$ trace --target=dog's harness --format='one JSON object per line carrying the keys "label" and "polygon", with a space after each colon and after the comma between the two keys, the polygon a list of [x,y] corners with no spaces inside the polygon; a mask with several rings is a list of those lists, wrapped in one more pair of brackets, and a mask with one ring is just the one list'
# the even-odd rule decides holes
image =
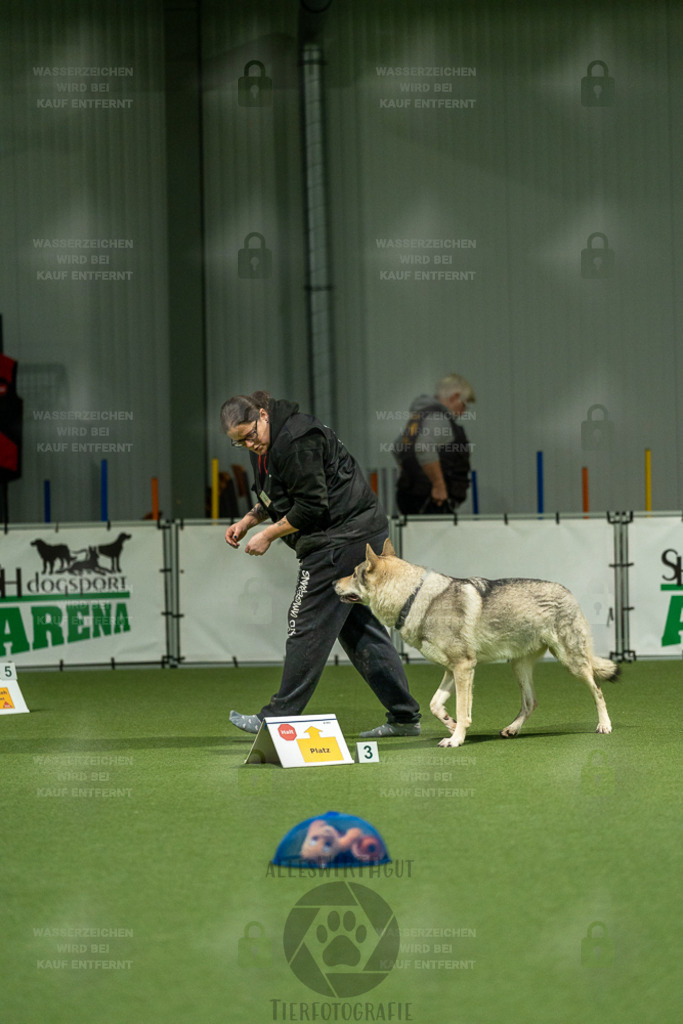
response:
{"label": "dog's harness", "polygon": [[414,602],[426,578],[427,573],[425,573],[417,586],[412,592],[407,599],[400,611],[394,626],[396,630],[402,629],[405,624],[406,620]]}

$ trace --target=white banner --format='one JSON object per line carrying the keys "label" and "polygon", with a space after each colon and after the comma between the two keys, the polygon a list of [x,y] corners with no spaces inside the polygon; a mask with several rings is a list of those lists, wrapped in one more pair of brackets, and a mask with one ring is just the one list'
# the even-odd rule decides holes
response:
{"label": "white banner", "polygon": [[[0,656],[25,667],[162,661],[167,653],[164,589],[164,530],[150,523],[15,526],[0,535]],[[519,576],[558,580],[573,590],[592,628],[598,654],[614,652],[614,528],[604,519],[565,518],[492,520],[475,517],[457,521],[422,519],[394,529],[406,559],[460,578],[474,575],[492,578]],[[180,656],[185,663],[281,662],[284,657],[287,613],[295,592],[299,562],[285,543],[276,542],[262,558],[252,558],[225,545],[226,522],[203,520],[171,527],[178,532],[178,573]],[[683,652],[683,525],[679,516],[638,517],[629,525],[630,647],[640,656],[680,657]],[[337,642],[330,657],[347,660]]]}
{"label": "white banner", "polygon": [[615,650],[614,621],[615,600],[614,589],[614,541],[613,526],[605,519],[564,518],[516,520],[490,520],[474,517],[457,521],[409,520],[401,532],[403,557],[407,560],[458,578],[477,576],[490,579],[521,577],[557,581],[569,588],[577,599],[592,629],[596,654],[607,655]]}
{"label": "white banner", "polygon": [[683,653],[683,523],[679,515],[668,517],[636,517],[628,527],[628,545],[629,577],[630,633],[629,646],[638,656],[681,657]]}
{"label": "white banner", "polygon": [[245,538],[236,550],[225,542],[225,533],[229,520],[186,522],[178,529],[180,629],[180,655],[183,662],[204,663],[239,661],[283,661],[286,632],[286,614],[293,597],[298,569],[296,555],[282,542],[273,543],[264,557],[244,554]]}
{"label": "white banner", "polygon": [[154,524],[108,524],[21,525],[0,534],[0,657],[10,658],[18,666],[65,666],[119,662],[160,662],[166,653],[163,540],[163,531]]}
{"label": "white banner", "polygon": [[[247,662],[283,662],[285,653],[287,614],[295,594],[299,565],[295,553],[282,541],[275,541],[264,556],[246,556],[244,549],[248,535],[235,550],[225,542],[225,532],[230,521],[199,520],[185,523],[178,529],[180,621],[180,657],[184,663]],[[329,657],[348,661],[337,641]]]}

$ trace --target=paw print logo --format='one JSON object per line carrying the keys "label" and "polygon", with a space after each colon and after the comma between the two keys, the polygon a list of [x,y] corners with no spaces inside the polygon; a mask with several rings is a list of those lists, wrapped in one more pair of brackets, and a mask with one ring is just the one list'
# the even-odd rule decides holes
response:
{"label": "paw print logo", "polygon": [[312,990],[331,998],[346,998],[360,995],[378,985],[392,969],[399,951],[400,935],[395,916],[388,904],[372,890],[357,883],[335,882],[318,886],[301,897],[288,916],[285,926],[283,940],[286,958],[295,976]]}
{"label": "paw print logo", "polygon": [[368,935],[367,927],[363,924],[357,925],[356,914],[351,910],[345,911],[342,918],[337,910],[331,910],[328,915],[325,924],[318,925],[315,936],[323,949],[322,958],[326,966],[331,967],[346,966],[355,968],[362,959],[361,949]]}

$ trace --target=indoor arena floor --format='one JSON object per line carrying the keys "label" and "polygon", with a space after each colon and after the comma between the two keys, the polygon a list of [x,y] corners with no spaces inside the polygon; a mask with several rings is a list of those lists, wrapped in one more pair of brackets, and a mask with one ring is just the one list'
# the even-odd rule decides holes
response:
{"label": "indoor arena floor", "polygon": [[[3,970],[1,1024],[249,1024],[277,1020],[410,1020],[423,1024],[667,1024],[677,1018],[680,935],[680,662],[645,661],[624,665],[618,682],[603,684],[614,733],[597,736],[594,704],[587,690],[556,663],[541,663],[536,672],[539,706],[519,738],[504,741],[497,733],[517,715],[519,694],[508,665],[480,666],[476,674],[472,725],[463,748],[438,748],[444,729],[429,713],[429,699],[441,676],[434,665],[410,664],[409,682],[424,711],[421,736],[379,740],[379,763],[293,768],[243,764],[254,739],[228,724],[229,709],[255,713],[278,687],[278,668],[181,668],[17,673],[30,713],[0,717]],[[270,862],[280,841],[293,825],[331,810],[358,815],[381,832],[392,862],[375,869],[278,869]],[[306,712],[335,713],[352,754],[360,732],[384,721],[383,708],[352,668],[328,667]],[[383,960],[366,919],[367,903],[388,908],[399,937]],[[308,905],[311,926],[292,939],[293,909]],[[293,965],[292,940],[317,966]],[[319,983],[321,972],[340,994],[330,996]]]}

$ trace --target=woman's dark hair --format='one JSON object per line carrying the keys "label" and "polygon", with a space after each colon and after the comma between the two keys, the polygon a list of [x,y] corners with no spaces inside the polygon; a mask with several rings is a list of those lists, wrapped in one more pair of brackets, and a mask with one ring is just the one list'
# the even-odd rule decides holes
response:
{"label": "woman's dark hair", "polygon": [[220,415],[221,427],[224,433],[243,424],[253,422],[258,416],[262,408],[268,410],[272,399],[270,394],[265,391],[256,391],[250,395],[238,395],[231,398],[223,404]]}

